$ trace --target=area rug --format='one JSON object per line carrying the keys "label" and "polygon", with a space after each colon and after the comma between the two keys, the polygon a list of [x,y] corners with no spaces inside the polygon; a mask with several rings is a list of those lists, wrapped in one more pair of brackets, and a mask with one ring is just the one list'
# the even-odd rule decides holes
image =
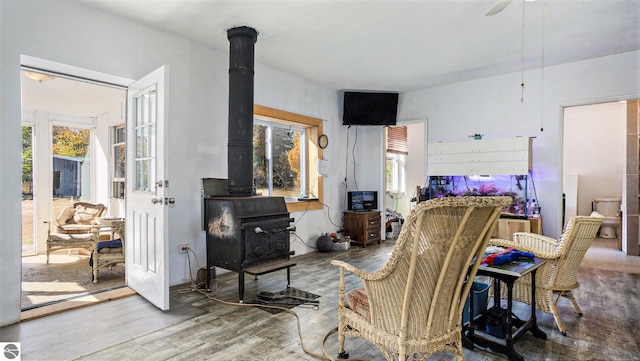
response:
{"label": "area rug", "polygon": [[[290,287],[278,292],[262,292],[257,295],[255,299],[247,302],[249,304],[253,304],[271,306],[275,306],[290,309],[300,305],[307,305],[311,307],[318,306],[320,300],[316,300],[321,296],[308,292],[291,287]],[[266,307],[257,307],[274,315],[285,311],[281,309]],[[316,301],[311,303],[310,300]]]}

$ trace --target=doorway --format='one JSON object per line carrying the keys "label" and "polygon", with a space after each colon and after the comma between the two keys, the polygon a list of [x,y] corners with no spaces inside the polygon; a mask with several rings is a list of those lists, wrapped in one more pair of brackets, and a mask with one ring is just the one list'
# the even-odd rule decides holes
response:
{"label": "doorway", "polygon": [[21,70],[23,142],[23,218],[22,297],[21,306],[23,310],[33,308],[124,284],[124,264],[119,274],[112,275],[116,279],[109,282],[103,276],[96,285],[91,281],[90,251],[83,249],[63,250],[53,253],[49,265],[45,261],[47,226],[44,221],[54,220],[65,206],[80,200],[92,203],[101,203],[108,207],[107,216],[124,217],[124,194],[120,191],[123,180],[118,178],[118,151],[122,144],[117,141],[118,129],[124,129],[126,96],[126,88],[55,73],[25,66]]}
{"label": "doorway", "polygon": [[[623,199],[623,179],[625,174],[626,160],[625,144],[626,140],[626,102],[610,102],[595,104],[568,107],[564,107],[563,142],[563,184],[564,202],[563,227],[573,215],[589,216],[594,209],[594,200],[603,198],[612,199]],[[623,236],[621,218],[616,231],[616,246],[620,251]]]}

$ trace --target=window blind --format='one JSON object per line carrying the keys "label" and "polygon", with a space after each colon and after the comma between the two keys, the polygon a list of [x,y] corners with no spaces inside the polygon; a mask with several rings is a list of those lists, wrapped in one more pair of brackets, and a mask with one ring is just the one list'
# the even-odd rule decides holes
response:
{"label": "window blind", "polygon": [[387,128],[387,152],[390,153],[402,154],[406,155],[408,154],[407,135],[407,126],[399,126],[397,127],[391,127]]}

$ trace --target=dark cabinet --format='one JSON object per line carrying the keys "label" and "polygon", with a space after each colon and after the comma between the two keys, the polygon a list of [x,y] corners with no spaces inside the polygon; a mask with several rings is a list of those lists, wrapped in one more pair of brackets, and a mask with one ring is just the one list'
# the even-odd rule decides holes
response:
{"label": "dark cabinet", "polygon": [[350,237],[353,243],[366,247],[367,244],[374,242],[381,243],[381,213],[378,211],[368,211],[358,212],[348,211],[344,213],[344,234]]}

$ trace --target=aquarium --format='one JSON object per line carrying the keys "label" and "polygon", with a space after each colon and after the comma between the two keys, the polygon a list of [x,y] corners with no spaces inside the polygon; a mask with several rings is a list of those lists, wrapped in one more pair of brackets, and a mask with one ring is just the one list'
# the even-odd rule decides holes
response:
{"label": "aquarium", "polygon": [[514,202],[503,210],[502,217],[524,218],[539,210],[534,197],[530,199],[534,194],[530,188],[530,180],[528,175],[468,175],[464,176],[429,176],[429,198],[455,197],[466,196],[510,196]]}

